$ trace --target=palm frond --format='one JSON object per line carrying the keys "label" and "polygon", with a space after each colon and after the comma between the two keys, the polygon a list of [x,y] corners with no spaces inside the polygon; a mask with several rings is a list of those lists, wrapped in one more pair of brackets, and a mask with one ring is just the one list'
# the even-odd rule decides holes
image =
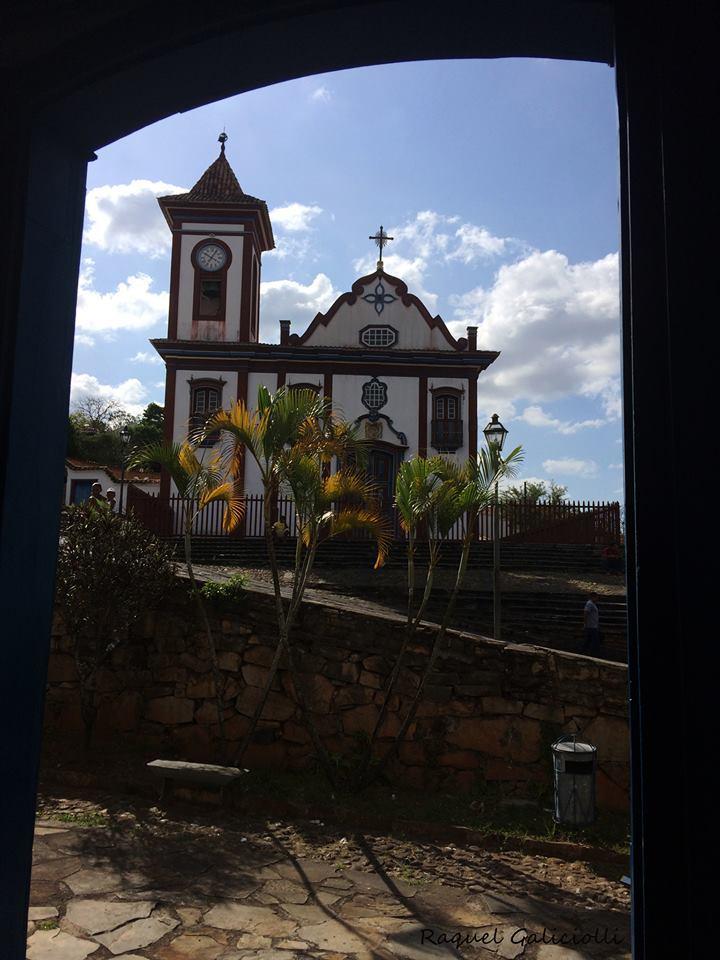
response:
{"label": "palm frond", "polygon": [[378,569],[383,566],[387,558],[392,540],[392,532],[390,524],[387,518],[378,512],[371,509],[360,508],[354,509],[348,508],[339,510],[330,521],[330,537],[338,536],[359,530],[363,530],[371,534],[377,543],[377,556],[373,569]]}
{"label": "palm frond", "polygon": [[181,497],[187,496],[191,487],[192,479],[181,464],[181,450],[183,445],[179,443],[155,442],[143,446],[132,452],[127,465],[132,468],[149,466],[157,464],[169,474]]}
{"label": "palm frond", "polygon": [[246,502],[241,492],[238,481],[228,481],[203,491],[199,498],[199,512],[212,502],[223,501],[226,506],[223,516],[222,526],[224,531],[229,533],[236,529],[244,518]]}
{"label": "palm frond", "polygon": [[345,467],[324,478],[322,486],[323,499],[327,505],[351,498],[365,503],[376,498],[376,487],[365,475],[356,469]]}

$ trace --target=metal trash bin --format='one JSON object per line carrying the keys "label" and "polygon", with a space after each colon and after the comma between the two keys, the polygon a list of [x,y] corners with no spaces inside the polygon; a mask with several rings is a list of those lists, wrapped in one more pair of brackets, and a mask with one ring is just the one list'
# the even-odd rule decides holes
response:
{"label": "metal trash bin", "polygon": [[597,748],[590,744],[576,741],[574,734],[561,736],[552,745],[554,777],[554,822],[579,826],[591,824],[596,819],[595,796],[595,776],[597,756]]}

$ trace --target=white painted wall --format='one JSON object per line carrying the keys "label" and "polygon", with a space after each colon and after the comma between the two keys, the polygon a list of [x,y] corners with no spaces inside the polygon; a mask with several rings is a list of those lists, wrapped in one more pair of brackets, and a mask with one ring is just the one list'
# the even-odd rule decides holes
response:
{"label": "white painted wall", "polygon": [[[361,299],[366,295],[373,295],[378,282],[376,278],[367,285],[353,305],[343,303],[327,326],[320,325],[304,344],[361,348],[359,336],[361,329],[369,325],[391,325],[399,333],[395,346],[384,348],[390,352],[394,349],[454,350],[439,330],[430,328],[415,305],[404,306],[400,298],[385,305],[382,313],[378,314],[373,304]],[[398,297],[395,289],[385,280],[384,285],[385,293]]]}
{"label": "white painted wall", "polygon": [[[104,494],[110,487],[116,491],[116,498],[119,502],[120,490],[120,480],[114,480],[101,466],[93,470],[89,469],[80,470],[66,466],[67,478],[64,501],[66,505],[70,504],[72,481],[76,479],[81,480],[95,480],[101,484]],[[155,496],[159,491],[159,482],[143,481],[130,481],[134,487]],[[126,489],[130,482],[125,480],[123,501],[126,497]]]}
{"label": "white painted wall", "polygon": [[[416,454],[418,449],[418,379],[413,377],[387,377],[380,374],[377,378],[387,385],[387,404],[378,412],[392,419],[395,429],[406,434],[408,445],[408,449],[405,454],[406,459]],[[333,407],[347,420],[354,421],[357,417],[370,413],[362,403],[362,385],[372,379],[372,375],[367,375],[338,375],[333,377]],[[380,421],[383,427],[382,441],[400,447],[399,441],[384,421]]]}
{"label": "white painted wall", "polygon": [[[195,233],[181,235],[180,271],[178,297],[178,314],[177,337],[182,340],[190,340],[192,336],[192,319],[195,270],[191,258],[192,250],[204,239],[213,240],[213,231],[218,231],[218,225],[206,224],[184,223],[182,227],[189,230],[208,230],[207,238]],[[224,339],[228,341],[237,340],[239,336],[240,310],[242,295],[242,268],[244,239],[241,226],[237,226],[237,235],[223,234],[220,238],[232,251],[232,261],[227,273],[225,335]]]}

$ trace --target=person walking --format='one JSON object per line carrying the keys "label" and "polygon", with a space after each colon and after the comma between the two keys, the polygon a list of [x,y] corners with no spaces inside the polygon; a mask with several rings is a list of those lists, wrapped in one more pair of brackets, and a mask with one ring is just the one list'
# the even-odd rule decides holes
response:
{"label": "person walking", "polygon": [[591,592],[584,608],[584,641],[580,653],[588,653],[592,656],[599,656],[600,648],[599,611],[597,606],[598,594],[595,592]]}

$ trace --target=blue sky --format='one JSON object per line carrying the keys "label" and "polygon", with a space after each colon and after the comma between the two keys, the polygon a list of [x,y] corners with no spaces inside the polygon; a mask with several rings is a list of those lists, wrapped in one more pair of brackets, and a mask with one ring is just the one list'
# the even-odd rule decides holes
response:
{"label": "blue sky", "polygon": [[170,236],[154,197],[190,187],[218,154],[217,135],[224,126],[228,134],[227,155],[244,190],[269,202],[278,250],[264,256],[260,336],[268,343],[279,339],[278,320],[288,318],[297,332],[375,262],[376,250],[366,238],[382,223],[396,239],[385,251],[386,270],[400,277],[460,334],[468,323],[478,324],[480,347],[501,350],[501,356],[480,380],[478,405],[481,418],[497,411],[510,431],[510,443],[525,446],[524,478],[555,478],[577,499],[622,498],[618,281],[618,192],[617,121],[613,71],[604,65],[538,60],[493,60],[394,64],[305,78],[236,97],[161,121],[101,150],[89,169],[85,237],[79,295],[72,397],[90,392],[116,398],[132,412],[163,398],[163,372],[146,340],[166,334]]}

